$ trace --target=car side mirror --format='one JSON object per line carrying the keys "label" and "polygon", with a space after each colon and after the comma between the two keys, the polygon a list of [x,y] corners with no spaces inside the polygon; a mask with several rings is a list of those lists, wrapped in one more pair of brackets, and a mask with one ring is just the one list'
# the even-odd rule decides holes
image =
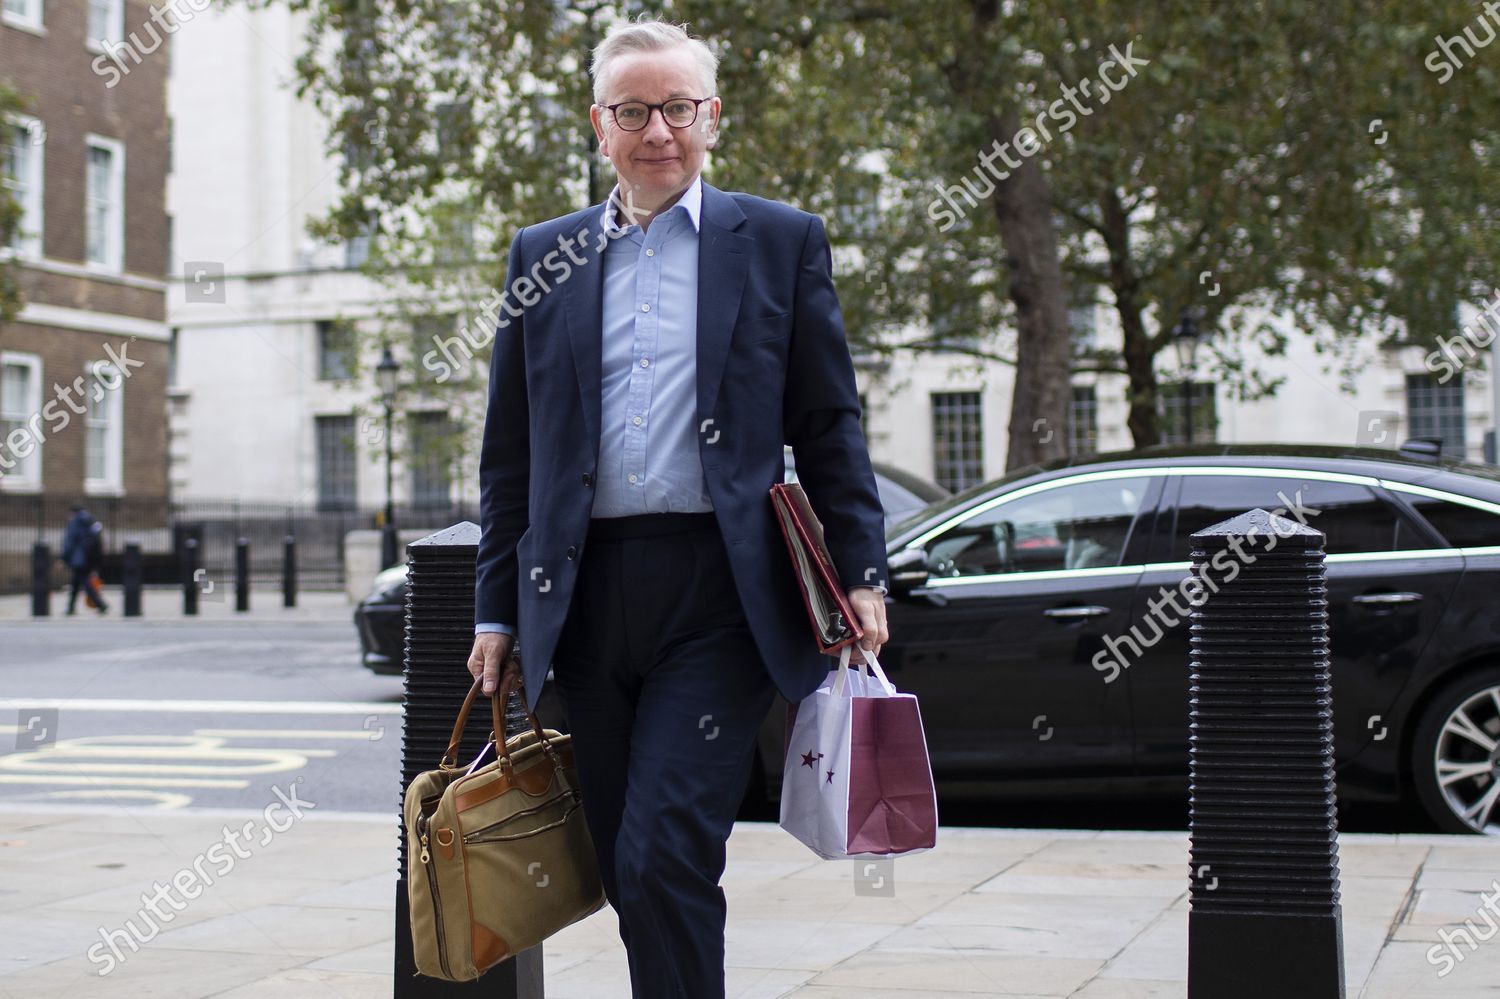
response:
{"label": "car side mirror", "polygon": [[890,590],[893,596],[906,596],[914,589],[927,583],[929,576],[927,557],[925,550],[918,548],[910,548],[898,552],[888,558],[888,567],[890,574]]}

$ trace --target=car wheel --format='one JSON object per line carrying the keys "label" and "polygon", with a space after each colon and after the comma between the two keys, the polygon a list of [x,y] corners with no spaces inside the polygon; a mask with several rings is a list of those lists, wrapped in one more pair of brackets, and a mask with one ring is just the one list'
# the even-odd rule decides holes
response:
{"label": "car wheel", "polygon": [[1421,800],[1430,817],[1446,832],[1500,835],[1500,668],[1493,667],[1464,676],[1441,689],[1428,706],[1417,727],[1413,747],[1413,776]]}

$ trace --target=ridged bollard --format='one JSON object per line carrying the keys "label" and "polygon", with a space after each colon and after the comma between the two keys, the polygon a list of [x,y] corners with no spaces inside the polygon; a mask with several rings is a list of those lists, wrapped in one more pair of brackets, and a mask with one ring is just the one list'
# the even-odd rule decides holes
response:
{"label": "ridged bollard", "polygon": [[50,617],[51,579],[52,560],[48,546],[42,542],[37,542],[33,545],[31,563],[31,589],[32,597],[31,614],[36,617]]}
{"label": "ridged bollard", "polygon": [[1188,992],[1190,999],[1342,999],[1345,993],[1338,867],[1324,534],[1304,525],[1257,509],[1192,534],[1192,573],[1199,585],[1191,618],[1190,713],[1190,833],[1191,845]]}
{"label": "ridged bollard", "polygon": [[[457,714],[473,682],[465,666],[473,644],[475,561],[481,528],[470,522],[463,522],[407,545],[408,584],[405,620],[404,698],[402,778],[397,807],[398,826],[404,830],[403,807],[406,789],[420,772],[436,768],[446,749]],[[488,999],[543,999],[542,946],[533,947],[492,968],[473,982],[455,983],[417,975],[412,950],[407,891],[407,844],[401,831],[396,902],[395,997],[482,996]],[[490,711],[477,703],[471,711],[456,757],[459,766],[467,767],[486,744],[491,727]],[[513,693],[507,703],[504,737],[530,728],[520,707],[519,693]]]}

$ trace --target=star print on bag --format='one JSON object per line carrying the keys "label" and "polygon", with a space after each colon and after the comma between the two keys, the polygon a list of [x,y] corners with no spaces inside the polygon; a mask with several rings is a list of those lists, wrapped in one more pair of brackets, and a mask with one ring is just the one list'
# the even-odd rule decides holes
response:
{"label": "star print on bag", "polygon": [[823,758],[823,754],[818,752],[815,756],[812,750],[802,755],[803,764],[810,768],[814,768],[814,760]]}

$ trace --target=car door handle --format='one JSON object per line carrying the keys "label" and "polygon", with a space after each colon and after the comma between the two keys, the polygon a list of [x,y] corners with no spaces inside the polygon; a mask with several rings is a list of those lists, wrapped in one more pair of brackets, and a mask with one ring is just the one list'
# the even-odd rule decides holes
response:
{"label": "car door handle", "polygon": [[1084,606],[1071,606],[1051,608],[1043,611],[1044,615],[1056,619],[1081,619],[1097,617],[1107,615],[1111,610],[1107,607],[1096,605],[1088,605]]}
{"label": "car door handle", "polygon": [[1402,591],[1400,592],[1374,593],[1358,595],[1352,598],[1352,602],[1358,604],[1383,606],[1419,602],[1422,598],[1422,594],[1413,592]]}

